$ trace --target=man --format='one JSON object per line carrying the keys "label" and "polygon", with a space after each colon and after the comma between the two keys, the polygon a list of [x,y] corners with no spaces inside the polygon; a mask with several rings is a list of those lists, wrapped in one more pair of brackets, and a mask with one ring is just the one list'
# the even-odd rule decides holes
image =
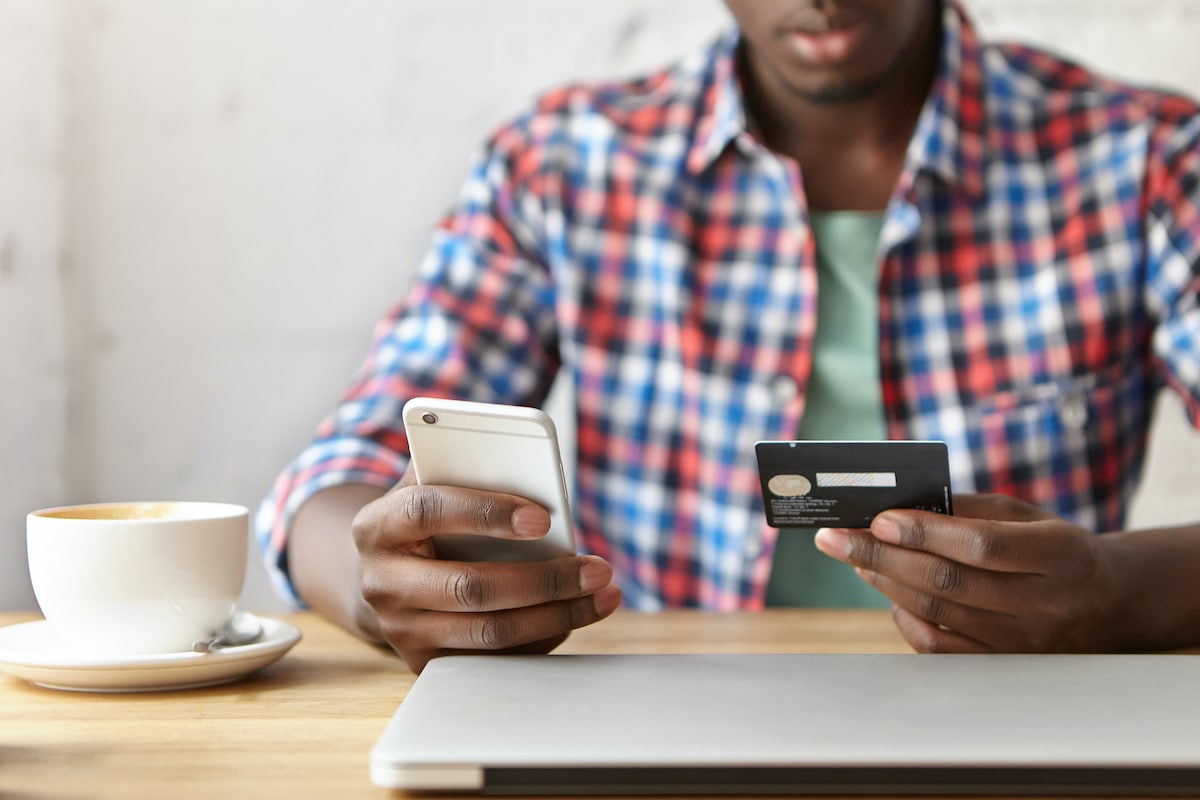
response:
{"label": "man", "polygon": [[[857,587],[891,605],[898,629],[918,651],[1091,651],[1170,647],[1200,642],[1200,526],[1123,533],[1127,504],[1140,472],[1152,397],[1166,383],[1182,395],[1192,422],[1200,427],[1200,114],[1185,99],[1111,83],[1033,49],[981,45],[959,6],[930,0],[726,0],[739,26],[703,52],[639,82],[555,90],[491,138],[452,213],[442,222],[413,292],[381,326],[359,380],[280,480],[258,515],[260,538],[280,585],[348,629],[391,646],[417,671],[438,654],[467,651],[545,652],[618,606],[740,608],[809,601],[809,586]],[[546,511],[521,499],[451,487],[416,487],[409,474],[398,409],[419,393],[539,406],[560,370],[571,380],[576,400],[576,517],[585,555],[536,564],[458,563],[435,558],[439,533],[537,537],[548,528]],[[950,447],[955,517],[897,509],[878,516],[869,530],[821,530],[814,541],[765,527],[752,443],[794,437],[941,439]]]}

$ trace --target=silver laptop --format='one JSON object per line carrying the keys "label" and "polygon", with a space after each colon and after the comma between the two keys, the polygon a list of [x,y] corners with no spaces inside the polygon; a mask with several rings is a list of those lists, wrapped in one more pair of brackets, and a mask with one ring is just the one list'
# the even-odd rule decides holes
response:
{"label": "silver laptop", "polygon": [[429,663],[370,753],[372,782],[387,788],[509,794],[1053,794],[1151,796],[1200,794],[1200,656],[1178,655],[586,655],[442,657]]}

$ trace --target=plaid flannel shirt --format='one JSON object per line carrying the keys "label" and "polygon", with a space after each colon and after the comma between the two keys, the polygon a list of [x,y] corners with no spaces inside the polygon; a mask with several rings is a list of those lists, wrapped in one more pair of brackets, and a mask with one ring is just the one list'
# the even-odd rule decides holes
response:
{"label": "plaid flannel shirt", "polygon": [[[349,481],[391,487],[407,465],[399,408],[411,395],[428,394],[528,405],[541,405],[556,376],[565,374],[575,393],[576,469],[572,501],[582,548],[610,560],[629,607],[759,608],[763,601],[776,532],[765,525],[753,446],[758,439],[792,438],[803,413],[815,323],[817,278],[801,173],[794,162],[769,151],[748,131],[735,69],[738,32],[733,29],[708,48],[657,74],[632,82],[565,87],[549,93],[486,142],[456,205],[440,224],[412,291],[379,326],[359,377],[307,447],[279,478],[257,515],[258,538],[279,590],[294,599],[286,573],[288,527],[299,506],[320,489]],[[1098,532],[1121,528],[1141,469],[1152,401],[1164,383],[1181,393],[1192,423],[1200,427],[1200,114],[1190,100],[1103,79],[1043,52],[1019,46],[982,44],[958,5],[946,3],[940,64],[887,212],[880,248],[880,375],[889,437],[946,440],[955,491],[1001,492],[1027,499]]]}

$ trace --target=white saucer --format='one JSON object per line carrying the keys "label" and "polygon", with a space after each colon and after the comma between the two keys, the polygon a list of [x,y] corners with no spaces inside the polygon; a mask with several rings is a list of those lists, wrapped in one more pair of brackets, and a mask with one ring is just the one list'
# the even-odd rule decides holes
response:
{"label": "white saucer", "polygon": [[263,627],[263,637],[248,644],[217,649],[207,653],[184,652],[120,657],[83,657],[67,647],[44,619],[0,628],[0,671],[45,687],[73,691],[119,692],[158,691],[203,687],[234,681],[279,659],[301,639],[301,630],[285,622],[259,617]]}

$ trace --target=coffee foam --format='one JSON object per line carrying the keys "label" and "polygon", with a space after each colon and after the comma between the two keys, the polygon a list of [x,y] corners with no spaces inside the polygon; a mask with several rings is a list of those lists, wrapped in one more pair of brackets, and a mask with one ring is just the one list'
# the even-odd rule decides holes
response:
{"label": "coffee foam", "polygon": [[80,506],[41,512],[39,516],[63,519],[96,520],[182,519],[196,516],[195,512],[189,513],[188,504],[175,502],[147,502]]}

